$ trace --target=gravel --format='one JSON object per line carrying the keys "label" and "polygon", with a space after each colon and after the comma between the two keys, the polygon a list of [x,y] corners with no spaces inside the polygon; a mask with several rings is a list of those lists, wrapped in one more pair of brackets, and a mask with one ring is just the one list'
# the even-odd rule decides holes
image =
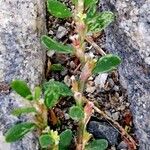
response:
{"label": "gravel", "polygon": [[106,82],[108,75],[107,73],[102,73],[104,74],[100,74],[95,78],[94,83],[95,81],[95,86],[99,88],[99,89],[104,88],[104,86]]}
{"label": "gravel", "polygon": [[59,26],[56,34],[56,37],[59,39],[63,38],[68,32],[66,28],[62,26]]}
{"label": "gravel", "polygon": [[116,112],[112,114],[111,117],[116,121],[119,119],[120,113],[121,112]]}

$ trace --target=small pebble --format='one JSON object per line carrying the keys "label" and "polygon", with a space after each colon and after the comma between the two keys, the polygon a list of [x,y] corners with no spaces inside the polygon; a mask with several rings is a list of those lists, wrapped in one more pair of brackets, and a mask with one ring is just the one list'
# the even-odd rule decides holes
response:
{"label": "small pebble", "polygon": [[48,57],[52,57],[55,53],[56,52],[52,50],[48,50],[50,51],[47,51],[47,55]]}
{"label": "small pebble", "polygon": [[117,121],[119,119],[120,113],[121,112],[116,112],[111,115],[114,120]]}
{"label": "small pebble", "polygon": [[114,87],[114,82],[110,77],[108,80],[108,83],[111,88]]}
{"label": "small pebble", "polygon": [[91,52],[89,52],[85,54],[87,58],[92,59],[96,56]]}
{"label": "small pebble", "polygon": [[118,100],[120,96],[119,97],[119,93],[115,92],[115,96]]}
{"label": "small pebble", "polygon": [[92,81],[88,81],[88,83],[87,84],[91,86],[94,86],[94,82]]}
{"label": "small pebble", "polygon": [[88,78],[88,81],[93,81],[94,78],[92,76]]}
{"label": "small pebble", "polygon": [[64,83],[70,87],[71,83],[70,75],[69,77],[68,75],[64,77]]}
{"label": "small pebble", "polygon": [[112,108],[111,113],[115,113],[116,111],[117,110],[113,109]]}
{"label": "small pebble", "polygon": [[68,113],[65,113],[65,119],[68,120],[70,119],[70,117]]}
{"label": "small pebble", "polygon": [[106,114],[110,117],[112,116],[109,110],[105,111]]}
{"label": "small pebble", "polygon": [[63,76],[67,75],[68,71],[69,70],[65,68],[63,69],[65,70],[61,71],[61,75]]}
{"label": "small pebble", "polygon": [[125,105],[122,105],[116,109],[121,111],[125,110],[126,105],[125,107]]}
{"label": "small pebble", "polygon": [[50,35],[54,35],[54,33],[51,29],[48,33]]}
{"label": "small pebble", "polygon": [[130,105],[131,104],[127,102],[126,105],[126,107],[129,107]]}
{"label": "small pebble", "polygon": [[123,97],[121,97],[123,96],[119,97],[119,101],[120,103],[123,102]]}
{"label": "small pebble", "polygon": [[128,150],[128,147],[127,142],[126,144],[123,140],[118,146],[117,149],[120,150]]}
{"label": "small pebble", "polygon": [[116,150],[116,147],[115,146],[111,146],[111,150]]}
{"label": "small pebble", "polygon": [[70,66],[73,70],[76,66],[76,65],[72,60],[70,63]]}
{"label": "small pebble", "polygon": [[97,87],[101,89],[102,87],[103,89],[106,82],[108,75],[107,73],[102,73],[104,74],[99,74],[95,79],[94,81],[96,86]]}
{"label": "small pebble", "polygon": [[88,81],[86,85],[86,92],[89,93],[93,93],[96,89],[96,88],[93,81]]}
{"label": "small pebble", "polygon": [[66,27],[69,27],[70,25],[69,21],[68,23],[67,21],[65,24]]}
{"label": "small pebble", "polygon": [[58,30],[57,31],[56,36],[59,40],[60,39],[65,36],[68,32],[66,28],[62,26],[59,26]]}
{"label": "small pebble", "polygon": [[113,88],[114,91],[118,92],[119,90],[119,86],[115,85]]}
{"label": "small pebble", "polygon": [[96,89],[96,87],[94,86],[89,86],[91,85],[88,86],[87,84],[86,91],[86,92],[91,93],[93,93]]}

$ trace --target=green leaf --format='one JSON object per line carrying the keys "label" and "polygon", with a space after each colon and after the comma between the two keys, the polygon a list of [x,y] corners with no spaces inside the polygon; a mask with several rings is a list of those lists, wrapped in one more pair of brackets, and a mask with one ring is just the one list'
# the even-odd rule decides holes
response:
{"label": "green leaf", "polygon": [[60,97],[65,96],[71,96],[73,95],[71,90],[70,90],[68,86],[63,83],[57,81],[51,80],[50,81],[45,83],[43,87],[44,89],[44,93],[45,99],[44,97],[45,103],[45,105],[49,108],[51,108],[56,105],[59,101]]}
{"label": "green leaf", "polygon": [[32,113],[32,112],[36,113],[36,109],[33,107],[27,107],[23,108],[18,108],[14,109],[11,113],[16,116],[18,116],[22,114]]}
{"label": "green leaf", "polygon": [[105,12],[97,13],[93,14],[93,16],[89,16],[91,15],[87,16],[87,17],[86,21],[88,26],[88,31],[94,33],[100,32],[107,27],[110,23],[114,21],[114,14],[112,12],[108,11],[103,11]]}
{"label": "green leaf", "polygon": [[60,96],[59,94],[54,91],[47,91],[47,93],[45,93],[45,95],[44,102],[47,107],[51,109],[53,107],[59,102]]}
{"label": "green leaf", "polygon": [[87,24],[89,24],[91,20],[95,17],[96,13],[97,7],[96,3],[93,3],[90,7],[87,12],[87,16],[85,21],[86,21]]}
{"label": "green leaf", "polygon": [[66,129],[68,130],[63,131],[60,135],[59,150],[65,149],[69,148],[68,147],[71,143],[73,135],[72,136],[72,131],[70,129]]}
{"label": "green leaf", "polygon": [[47,148],[51,146],[52,145],[54,145],[54,141],[52,137],[48,134],[44,134],[39,137],[39,141],[41,148]]}
{"label": "green leaf", "polygon": [[31,100],[29,101],[33,100],[33,96],[32,95],[28,95],[25,99],[27,100]]}
{"label": "green leaf", "polygon": [[[87,9],[93,6],[93,4],[95,4],[99,1],[97,0],[84,0],[84,5],[86,10]],[[77,4],[78,2],[78,0],[72,0],[73,5],[74,4]]]}
{"label": "green leaf", "polygon": [[108,54],[106,55],[101,57],[97,62],[95,67],[93,71],[94,74],[101,73],[109,72],[115,69],[116,69],[116,68],[121,62],[121,61],[120,57],[116,56],[118,55]]}
{"label": "green leaf", "polygon": [[29,87],[27,85],[25,81],[19,80],[15,80],[11,82],[11,88],[15,91],[21,96],[29,100],[32,100],[33,99],[32,94]]}
{"label": "green leaf", "polygon": [[34,92],[34,100],[39,100],[42,92],[40,87],[35,87]]}
{"label": "green leaf", "polygon": [[64,69],[64,67],[60,64],[52,64],[50,70],[53,71],[63,71]]}
{"label": "green leaf", "polygon": [[7,142],[14,142],[18,140],[19,140],[24,137],[24,135],[33,130],[37,127],[36,126],[34,123],[24,122],[26,123],[21,123],[13,126],[13,127],[9,129],[5,135],[5,138]]}
{"label": "green leaf", "polygon": [[103,139],[98,139],[100,140],[95,140],[88,144],[85,149],[88,150],[106,150],[108,146],[108,144],[107,140]]}
{"label": "green leaf", "polygon": [[63,45],[62,43],[58,43],[58,42],[45,35],[44,34],[41,38],[42,44],[47,48],[50,50],[54,50],[54,51],[59,53],[63,53],[68,54],[66,53],[70,54],[68,53],[72,54],[73,52],[73,48],[71,46],[67,45]]}
{"label": "green leaf", "polygon": [[84,112],[82,108],[78,106],[72,106],[69,111],[69,114],[72,119],[76,121],[78,121],[84,118]]}
{"label": "green leaf", "polygon": [[86,9],[91,7],[99,1],[97,0],[85,0],[84,3]]}
{"label": "green leaf", "polygon": [[67,18],[72,16],[72,14],[70,10],[62,3],[56,0],[48,0],[47,3],[48,11],[54,16],[58,18],[63,18],[61,19]]}
{"label": "green leaf", "polygon": [[72,92],[69,87],[65,84],[64,83],[52,80],[49,81],[44,84],[44,91],[48,91],[46,90],[51,91],[53,91],[61,96],[73,96]]}
{"label": "green leaf", "polygon": [[58,91],[61,96],[73,96],[71,89],[65,84],[60,82],[56,82],[58,83],[55,82],[56,86],[57,86],[59,90]]}
{"label": "green leaf", "polygon": [[76,5],[78,1],[79,0],[72,0],[72,3]]}
{"label": "green leaf", "polygon": [[58,135],[58,131],[56,130],[57,131],[50,130],[49,134],[50,134],[54,141],[56,147],[57,146],[58,146],[60,140],[60,136]]}

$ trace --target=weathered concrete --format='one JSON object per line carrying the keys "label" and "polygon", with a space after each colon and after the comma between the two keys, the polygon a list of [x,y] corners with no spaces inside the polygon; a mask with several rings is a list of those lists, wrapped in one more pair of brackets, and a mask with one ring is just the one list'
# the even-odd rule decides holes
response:
{"label": "weathered concrete", "polygon": [[122,58],[122,64],[119,69],[120,76],[120,80],[123,86],[127,89],[129,101],[131,102],[131,109],[133,114],[137,137],[138,138],[140,147],[138,148],[141,150],[150,150],[150,0],[102,0],[101,2],[104,10],[112,10],[116,15],[116,22],[112,25],[105,31],[106,35],[106,43],[105,48],[111,52],[119,54]]}
{"label": "weathered concrete", "polygon": [[29,134],[26,138],[21,141],[14,143],[10,145],[5,143],[3,135],[12,124],[21,121],[28,120],[28,117],[19,118],[11,116],[10,112],[13,108],[23,104],[23,101],[8,89],[7,85],[13,79],[23,79],[27,81],[32,88],[36,85],[39,84],[44,76],[45,53],[43,50],[40,43],[40,37],[45,31],[45,0],[1,0],[0,3],[0,150],[30,150],[34,150],[38,149],[38,145],[33,134]]}

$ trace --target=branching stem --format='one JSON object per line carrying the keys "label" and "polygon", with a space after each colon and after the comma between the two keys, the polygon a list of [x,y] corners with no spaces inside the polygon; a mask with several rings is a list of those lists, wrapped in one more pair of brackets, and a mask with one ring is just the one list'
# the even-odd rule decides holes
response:
{"label": "branching stem", "polygon": [[[102,55],[106,55],[106,54],[94,41],[92,37],[86,35],[87,33],[87,27],[85,23],[84,22],[84,0],[78,0],[78,2],[75,8],[74,15],[74,20],[76,25],[76,29],[75,30],[78,36],[78,38],[77,40],[73,42],[73,44],[76,50],[76,56],[81,62],[81,68],[84,68],[86,64],[88,61],[89,60],[85,58],[85,41],[86,41],[90,44]],[[133,150],[136,150],[136,143],[130,135],[120,126],[118,122],[114,121],[113,119],[108,116],[102,111],[97,107],[94,104],[93,108],[94,110],[104,117],[104,118],[113,123],[114,126],[120,131],[121,135],[125,138],[127,142],[131,144],[133,148]],[[83,120],[80,120],[78,124],[78,133],[76,150],[83,150],[85,146],[83,142],[83,137],[85,126]],[[87,80],[80,79],[79,82],[80,87],[79,91],[84,98],[83,94]],[[87,67],[85,73],[85,74],[81,72],[82,76],[83,79],[85,78],[88,73]],[[89,100],[83,98],[83,104],[89,102]],[[92,70],[94,66],[94,64],[90,69]],[[79,44],[76,44],[77,43]]]}

